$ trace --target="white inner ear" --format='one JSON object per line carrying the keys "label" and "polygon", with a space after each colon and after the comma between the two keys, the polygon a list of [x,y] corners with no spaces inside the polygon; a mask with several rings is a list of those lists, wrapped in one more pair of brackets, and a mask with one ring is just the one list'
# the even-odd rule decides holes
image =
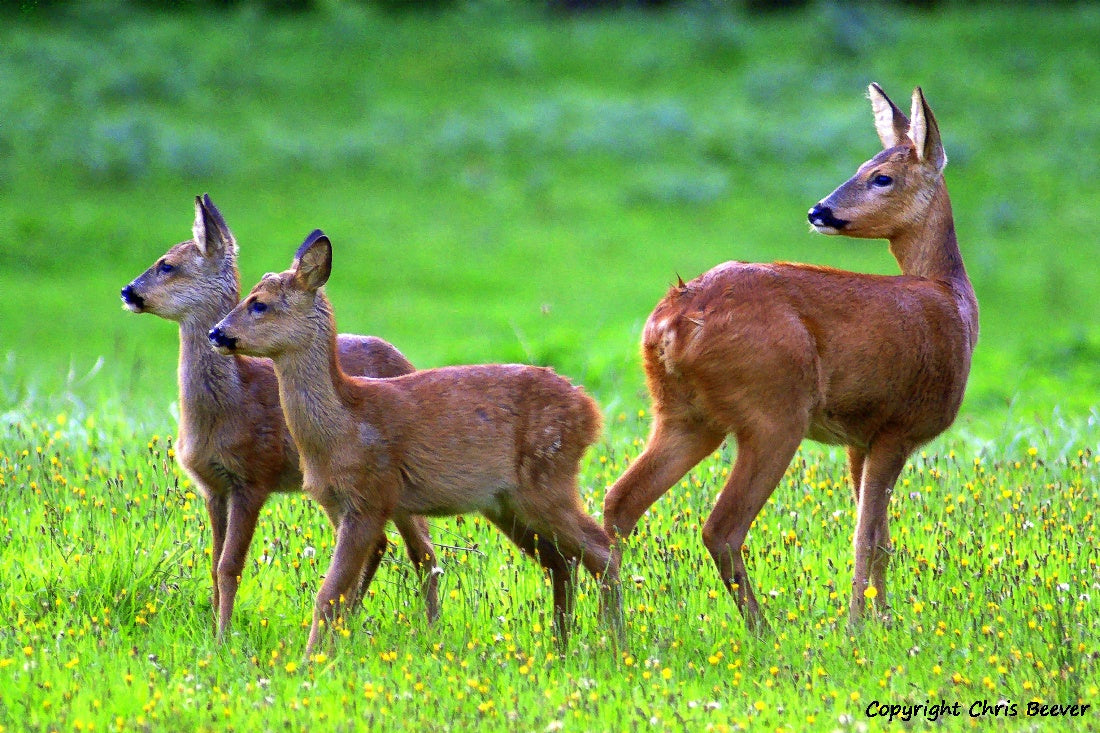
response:
{"label": "white inner ear", "polygon": [[892,107],[888,102],[876,94],[872,93],[871,99],[876,130],[885,149],[897,146],[901,141],[897,139],[895,133]]}
{"label": "white inner ear", "polygon": [[207,246],[205,229],[199,221],[194,226],[192,231],[193,239],[197,246],[200,252],[204,257],[208,255],[208,250]]}
{"label": "white inner ear", "polygon": [[909,136],[916,148],[917,155],[919,160],[924,161],[926,156],[925,147],[927,128],[927,123],[924,114],[923,105],[918,93],[914,93],[912,101],[911,115],[910,116],[911,122],[909,130]]}
{"label": "white inner ear", "polygon": [[903,144],[905,140],[909,122],[900,111],[890,101],[877,85],[871,84],[868,88],[868,97],[871,101],[876,131],[885,150]]}

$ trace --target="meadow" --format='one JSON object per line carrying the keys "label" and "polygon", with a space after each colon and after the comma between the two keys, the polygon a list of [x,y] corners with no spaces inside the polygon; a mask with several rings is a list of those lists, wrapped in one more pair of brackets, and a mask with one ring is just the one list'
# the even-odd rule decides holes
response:
{"label": "meadow", "polygon": [[[68,730],[565,730],[1036,729],[1057,721],[1029,713],[1028,703],[1093,706],[1062,724],[1100,728],[1100,424],[1100,309],[1096,227],[1100,133],[1092,103],[1100,94],[1100,8],[1084,3],[1041,8],[946,4],[936,11],[822,4],[788,14],[749,15],[717,3],[571,17],[547,15],[534,4],[460,3],[443,12],[386,13],[370,5],[329,1],[310,14],[272,14],[255,5],[163,12],[109,2],[3,12],[0,35],[0,269],[0,505],[0,732]],[[650,424],[637,351],[641,323],[668,286],[727,259],[804,261],[872,272],[897,272],[884,244],[810,235],[804,213],[878,149],[864,88],[876,80],[898,101],[921,84],[943,129],[959,241],[982,308],[982,336],[957,425],[910,459],[890,506],[895,550],[888,579],[891,616],[852,633],[846,626],[855,510],[841,452],[806,443],[750,534],[745,551],[774,639],[749,636],[698,537],[736,449],[726,444],[653,507],[625,552],[627,647],[619,649],[597,624],[595,588],[584,578],[572,645],[561,654],[551,633],[549,587],[535,565],[476,517],[431,521],[443,563],[441,620],[429,627],[411,566],[394,546],[365,605],[317,658],[301,658],[313,601],[333,540],[324,515],[303,496],[281,496],[266,505],[243,579],[230,640],[215,644],[209,602],[209,530],[201,497],[174,461],[176,328],[169,323],[121,312],[117,291],[190,231],[193,195],[209,191],[241,243],[242,286],[287,265],[297,244],[315,226],[332,236],[336,262],[328,289],[342,330],[387,337],[419,366],[495,361],[549,364],[590,390],[605,410],[606,434],[586,458],[581,480],[586,507],[597,516],[606,490],[639,453]]]}

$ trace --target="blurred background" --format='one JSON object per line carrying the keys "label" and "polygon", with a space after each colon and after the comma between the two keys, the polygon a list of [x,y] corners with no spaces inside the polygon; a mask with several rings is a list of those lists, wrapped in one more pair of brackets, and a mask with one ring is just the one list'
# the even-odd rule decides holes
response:
{"label": "blurred background", "polygon": [[1096,419],[1100,380],[1100,315],[1097,212],[1100,207],[1100,6],[1093,3],[911,2],[881,3],[504,0],[52,1],[21,0],[0,5],[0,413],[13,420],[33,409],[113,403],[147,424],[174,427],[176,332],[174,324],[122,311],[117,292],[174,243],[190,237],[194,195],[209,192],[239,240],[244,291],[265,272],[284,269],[307,232],[319,226],[333,239],[335,264],[329,288],[341,330],[382,335],[420,366],[518,360],[552,366],[589,388],[609,411],[647,406],[637,347],[644,318],[678,275],[688,279],[724,260],[793,260],[884,274],[898,271],[884,243],[811,234],[804,213],[879,149],[865,88],[875,80],[906,110],[913,86],[922,85],[940,124],[950,162],[946,173],[961,247],[981,304],[982,332],[961,420],[979,433],[1008,422],[1061,415]]}

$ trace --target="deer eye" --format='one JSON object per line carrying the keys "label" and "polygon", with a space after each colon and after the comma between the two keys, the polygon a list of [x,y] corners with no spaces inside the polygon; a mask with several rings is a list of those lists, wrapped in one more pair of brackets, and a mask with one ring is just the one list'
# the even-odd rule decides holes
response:
{"label": "deer eye", "polygon": [[250,313],[254,315],[258,315],[262,314],[267,311],[268,305],[260,301],[257,300],[250,303],[248,309]]}
{"label": "deer eye", "polygon": [[163,274],[168,274],[174,271],[175,267],[171,264],[165,261],[163,261],[158,264],[157,269],[158,273]]}
{"label": "deer eye", "polygon": [[893,183],[893,178],[884,174],[876,174],[871,180],[871,184],[876,187],[885,188]]}

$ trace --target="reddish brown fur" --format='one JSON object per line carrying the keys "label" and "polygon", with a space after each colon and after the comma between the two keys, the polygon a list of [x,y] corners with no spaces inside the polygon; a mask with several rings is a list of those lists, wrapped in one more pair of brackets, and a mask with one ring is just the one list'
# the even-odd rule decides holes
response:
{"label": "reddish brown fur", "polygon": [[[212,352],[207,336],[209,329],[238,302],[239,290],[235,240],[209,197],[197,198],[194,238],[173,246],[157,262],[122,291],[125,304],[133,312],[148,312],[180,323],[180,355],[179,360],[180,420],[176,448],[179,460],[206,499],[213,533],[212,563],[213,599],[219,640],[228,632],[239,581],[261,508],[271,493],[298,490],[302,481],[298,453],[285,424],[278,396],[278,384],[271,360],[242,356],[224,357]],[[413,372],[413,367],[395,347],[373,336],[339,336],[340,362],[350,372],[369,376],[388,377]],[[414,562],[424,574],[428,619],[438,616],[435,561],[426,522],[420,517],[404,517],[398,525]],[[364,587],[377,568],[387,543],[383,536],[363,568]]]}
{"label": "reddish brown fur", "polygon": [[317,599],[307,654],[319,641],[322,623],[331,622],[351,587],[355,568],[375,541],[387,518],[410,514],[443,515],[479,511],[551,573],[558,636],[565,641],[572,612],[576,566],[579,561],[602,583],[604,609],[618,629],[617,564],[611,557],[609,536],[581,507],[577,484],[580,458],[599,435],[601,419],[597,406],[584,392],[550,370],[522,365],[459,366],[422,371],[393,379],[377,380],[348,377],[334,357],[335,321],[322,287],[330,272],[331,250],[328,240],[317,231],[304,244],[290,271],[265,277],[210,335],[222,351],[269,355],[274,360],[288,425],[304,459],[306,490],[323,505],[338,528],[334,558]]}
{"label": "reddish brown fur", "polygon": [[655,420],[646,450],[610,490],[605,500],[605,527],[616,536],[629,535],[647,508],[730,434],[737,441],[738,453],[731,475],[703,529],[703,540],[750,627],[766,629],[741,555],[750,525],[781,479],[802,438],[847,446],[858,513],[850,620],[856,623],[864,614],[866,588],[875,586],[880,604],[885,602],[885,572],[889,557],[888,504],[894,484],[910,452],[951,425],[961,403],[978,330],[976,301],[959,253],[942,170],[946,162],[935,121],[919,89],[914,94],[913,124],[872,84],[871,97],[884,150],[811,211],[811,219],[821,232],[888,239],[903,275],[877,276],[791,263],[760,264],[724,263],[683,286],[673,287],[648,318],[643,335],[643,357]]}

